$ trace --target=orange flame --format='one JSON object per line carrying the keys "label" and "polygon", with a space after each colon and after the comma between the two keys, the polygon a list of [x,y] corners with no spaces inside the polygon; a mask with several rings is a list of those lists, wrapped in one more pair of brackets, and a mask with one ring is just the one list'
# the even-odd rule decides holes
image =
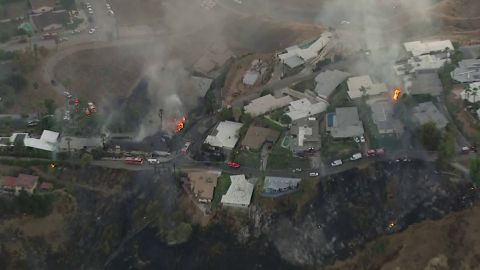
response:
{"label": "orange flame", "polygon": [[176,123],[176,133],[178,133],[182,130],[183,130],[186,119],[184,115],[181,120]]}
{"label": "orange flame", "polygon": [[401,93],[401,90],[398,88],[394,88],[393,100],[397,101]]}
{"label": "orange flame", "polygon": [[47,166],[52,169],[55,168],[55,164],[53,163],[51,163]]}

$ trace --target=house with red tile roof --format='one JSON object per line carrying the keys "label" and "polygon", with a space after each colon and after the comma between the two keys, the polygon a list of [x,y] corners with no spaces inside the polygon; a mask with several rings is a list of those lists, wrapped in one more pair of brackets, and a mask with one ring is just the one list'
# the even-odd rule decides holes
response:
{"label": "house with red tile roof", "polygon": [[22,190],[26,191],[27,193],[32,194],[37,186],[39,177],[37,176],[30,175],[26,174],[19,174],[19,176],[17,177],[7,176],[3,177],[2,185],[1,185],[4,190],[9,191],[15,192],[16,195]]}

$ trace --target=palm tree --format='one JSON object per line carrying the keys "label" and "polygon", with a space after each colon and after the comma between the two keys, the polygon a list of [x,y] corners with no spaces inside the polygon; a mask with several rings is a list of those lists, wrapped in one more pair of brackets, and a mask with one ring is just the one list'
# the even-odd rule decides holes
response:
{"label": "palm tree", "polygon": [[476,92],[478,91],[472,91],[472,94],[471,94],[473,97],[473,103],[476,103],[476,97],[478,93]]}

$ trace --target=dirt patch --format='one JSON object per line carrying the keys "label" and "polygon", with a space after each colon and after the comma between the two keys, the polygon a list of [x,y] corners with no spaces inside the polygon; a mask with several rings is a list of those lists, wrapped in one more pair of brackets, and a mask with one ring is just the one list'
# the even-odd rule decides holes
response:
{"label": "dirt patch", "polygon": [[134,47],[124,46],[122,47],[116,47],[96,49],[91,49],[77,52],[63,59],[56,65],[54,73],[56,80],[72,90],[72,94],[95,101],[106,101],[115,97],[126,97],[137,83],[143,71],[143,66],[145,59],[141,47]]}
{"label": "dirt patch", "polygon": [[479,121],[474,117],[470,111],[466,110],[464,102],[462,101],[459,93],[464,89],[459,85],[457,85],[448,96],[448,101],[453,107],[458,108],[458,112],[455,113],[454,118],[458,121],[460,125],[459,127],[464,135],[472,140],[478,140],[479,136],[478,135],[480,130],[480,126]]}

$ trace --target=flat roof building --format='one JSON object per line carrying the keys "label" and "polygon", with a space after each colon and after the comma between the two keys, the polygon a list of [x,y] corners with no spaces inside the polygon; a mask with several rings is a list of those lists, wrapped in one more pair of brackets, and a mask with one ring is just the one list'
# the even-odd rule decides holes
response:
{"label": "flat roof building", "polygon": [[333,34],[329,32],[323,32],[319,38],[312,42],[304,46],[300,45],[293,46],[286,49],[286,52],[278,55],[280,60],[286,65],[290,68],[295,68],[305,63],[313,60],[318,57],[320,53],[327,45],[333,37]]}
{"label": "flat roof building", "polygon": [[294,152],[302,152],[311,149],[318,149],[321,140],[319,130],[319,122],[317,118],[313,117],[308,117],[292,122],[290,130],[290,134],[292,138],[290,145],[290,149]]}
{"label": "flat roof building", "polygon": [[206,137],[205,143],[209,145],[230,150],[234,148],[239,138],[239,131],[243,125],[240,123],[228,121],[223,121],[225,122],[221,122],[216,126],[211,134]]}
{"label": "flat roof building", "polygon": [[265,142],[275,143],[280,135],[280,132],[269,128],[265,128],[251,125],[247,131],[242,141],[241,146],[246,148],[250,150],[259,150]]}
{"label": "flat roof building", "polygon": [[348,90],[348,94],[351,100],[358,99],[365,95],[366,96],[375,96],[387,93],[388,91],[387,86],[383,83],[374,83],[368,75],[352,77],[347,80]]}
{"label": "flat roof building", "polygon": [[84,137],[66,136],[62,136],[60,140],[59,146],[59,150],[62,151],[69,151],[89,150],[97,148],[101,148],[103,147],[103,143],[102,138],[98,137]]}
{"label": "flat roof building", "polygon": [[328,103],[321,101],[317,103],[312,104],[306,97],[302,99],[291,102],[290,103],[288,110],[289,110],[286,114],[289,116],[292,121],[295,121],[304,118],[316,115],[325,111],[328,105]]}
{"label": "flat roof building", "polygon": [[417,56],[427,54],[439,52],[449,51],[453,51],[454,47],[451,41],[449,40],[445,40],[441,41],[434,41],[426,42],[416,41],[408,42],[404,43],[404,47],[406,51],[411,53],[413,56]]}
{"label": "flat roof building", "polygon": [[249,207],[254,188],[254,185],[246,180],[245,175],[230,175],[231,184],[226,194],[223,195],[221,201],[222,205],[226,206],[241,207]]}
{"label": "flat roof building", "polygon": [[342,82],[347,79],[351,74],[337,70],[327,70],[320,73],[315,77],[316,86],[315,87],[315,91],[318,95],[320,97],[327,100],[329,97]]}
{"label": "flat roof building", "polygon": [[24,145],[27,147],[31,147],[31,148],[43,150],[51,152],[55,151],[57,147],[57,141],[60,133],[48,130],[44,130],[41,135],[40,139],[32,138],[28,137],[24,139]]}
{"label": "flat roof building", "polygon": [[448,121],[444,115],[440,112],[434,104],[430,101],[431,102],[426,102],[418,104],[413,110],[414,119],[416,120],[419,125],[423,125],[427,123],[432,122],[436,125],[437,128],[442,129],[446,127],[448,123]]}
{"label": "flat roof building", "polygon": [[443,86],[441,82],[437,72],[422,72],[415,74],[411,77],[411,81],[408,87],[408,92],[413,95],[428,94],[434,96],[438,96],[442,94],[443,90]]}
{"label": "flat roof building", "polygon": [[451,77],[455,80],[462,83],[468,83],[473,82],[480,81],[480,59],[466,59],[459,62],[459,66],[454,70],[451,73]]}
{"label": "flat roof building", "polygon": [[363,135],[364,131],[363,124],[359,118],[358,111],[356,107],[341,107],[336,109],[335,114],[331,113],[327,114],[327,130],[333,138],[349,138]]}
{"label": "flat roof building", "polygon": [[269,94],[258,98],[251,101],[248,105],[244,106],[245,113],[247,113],[254,117],[265,114],[280,108],[288,106],[293,100],[291,97],[287,96],[276,98],[273,95]]}
{"label": "flat roof building", "polygon": [[374,123],[377,127],[378,132],[381,134],[399,134],[403,133],[404,128],[401,121],[393,117],[393,108],[392,104],[390,100],[377,100],[370,104],[370,106],[372,113],[372,119]]}
{"label": "flat roof building", "polygon": [[277,195],[286,194],[293,191],[297,190],[302,179],[298,178],[275,177],[273,176],[266,176],[265,178],[263,187],[262,192],[267,195]]}

